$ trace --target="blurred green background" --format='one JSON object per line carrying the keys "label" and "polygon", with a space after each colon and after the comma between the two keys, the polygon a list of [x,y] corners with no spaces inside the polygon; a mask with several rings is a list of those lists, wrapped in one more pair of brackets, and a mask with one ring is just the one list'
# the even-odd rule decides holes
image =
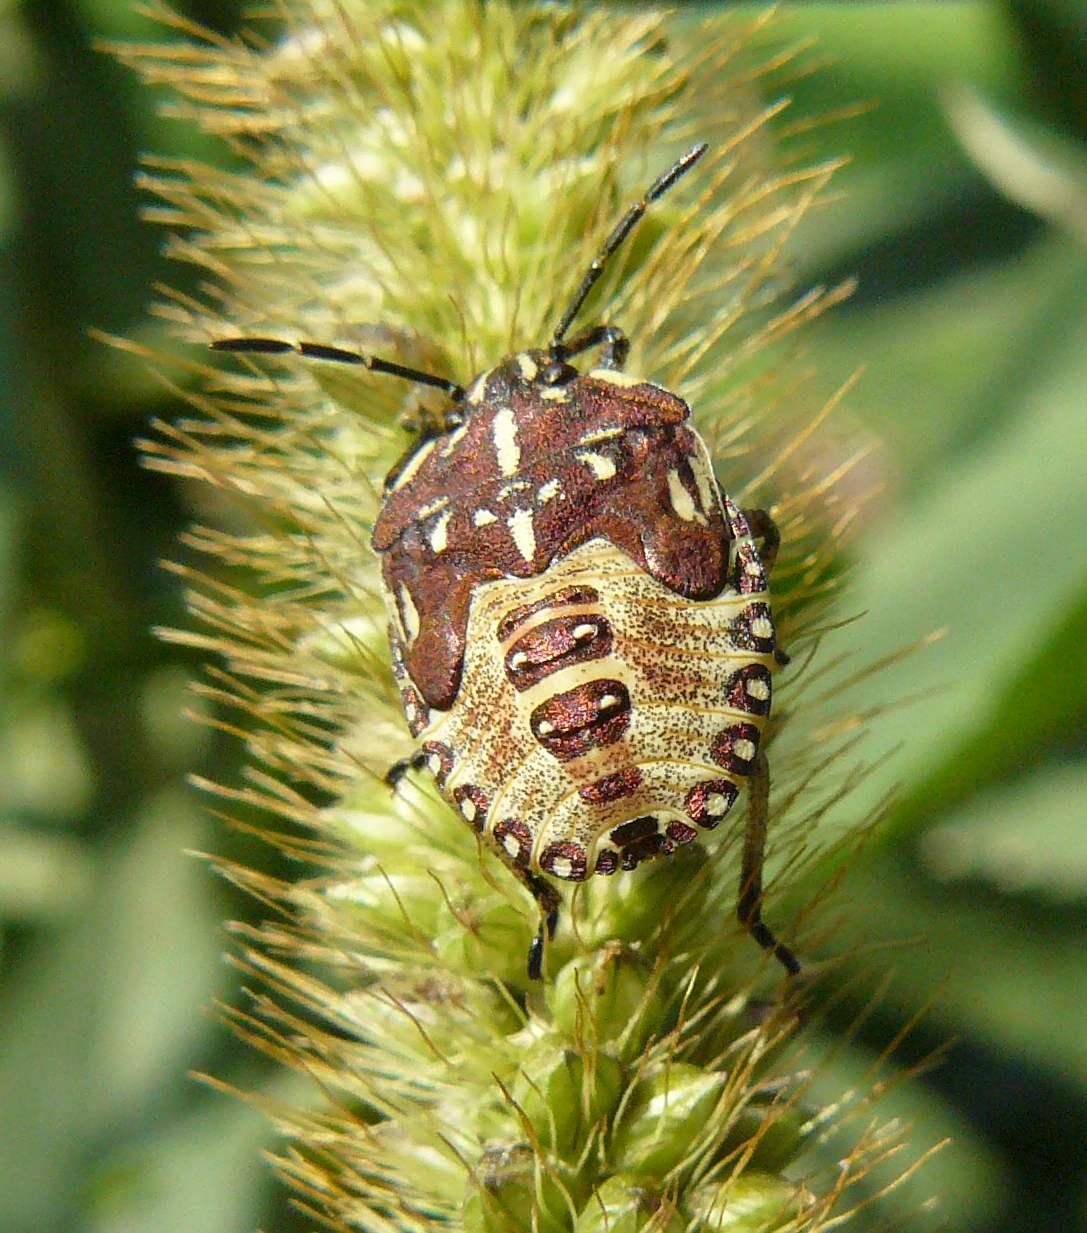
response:
{"label": "blurred green background", "polygon": [[[862,707],[912,695],[916,704],[873,715],[869,756],[903,746],[841,816],[856,819],[896,781],[903,787],[885,828],[866,850],[849,884],[849,931],[859,940],[924,938],[887,956],[892,988],[821,1083],[828,1097],[857,1080],[907,1016],[937,993],[935,1004],[897,1054],[904,1065],[957,1037],[950,1060],[887,1099],[920,1145],[955,1136],[920,1179],[888,1197],[882,1217],[920,1228],[919,1198],[937,1191],[947,1228],[975,1233],[1066,1233],[1087,1226],[1087,333],[1087,7],[1079,0],[785,6],[778,31],[787,39],[816,33],[830,67],[794,86],[803,113],[873,101],[872,110],[809,139],[813,153],[851,152],[839,203],[810,217],[794,251],[800,285],[859,276],[859,292],[812,339],[821,369],[834,381],[867,366],[845,414],[849,431],[881,444],[864,476],[883,488],[858,537],[851,609],[869,613],[839,641],[874,659],[945,625],[947,637],[855,691]],[[155,114],[156,97],[91,46],[96,38],[154,38],[152,24],[118,0],[6,0],[0,7],[0,617],[5,648],[0,715],[0,1232],[209,1233],[303,1229],[258,1157],[271,1135],[259,1113],[187,1079],[190,1068],[284,1094],[292,1084],[231,1038],[207,1008],[240,982],[222,958],[221,920],[253,909],[182,850],[209,849],[269,867],[270,856],[218,824],[182,782],[187,770],[231,778],[235,747],[180,717],[194,658],[152,640],[150,625],[184,623],[177,582],[155,566],[205,498],[139,466],[133,440],[152,418],[177,411],[139,364],[88,339],[88,326],[167,345],[146,313],[155,279],[191,285],[157,254],[164,236],[141,221],[133,176],[139,152],[207,153],[190,129]],[[236,6],[211,0],[181,8],[225,33],[234,29]],[[847,1001],[835,1013],[844,1028],[861,1008]]]}

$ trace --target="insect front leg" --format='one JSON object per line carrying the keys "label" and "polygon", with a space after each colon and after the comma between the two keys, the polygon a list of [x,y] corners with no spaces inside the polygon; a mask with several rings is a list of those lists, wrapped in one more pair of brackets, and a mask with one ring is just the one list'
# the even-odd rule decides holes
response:
{"label": "insect front leg", "polygon": [[747,827],[744,838],[737,908],[737,914],[740,921],[759,945],[773,954],[791,976],[795,976],[801,971],[800,964],[791,950],[780,942],[761,918],[764,851],[768,820],[770,779],[768,760],[761,750],[755,758],[749,780],[749,810]]}
{"label": "insect front leg", "polygon": [[383,782],[395,790],[406,774],[412,770],[423,770],[427,765],[427,755],[423,750],[418,750],[409,756],[398,760],[386,771]]}
{"label": "insect front leg", "polygon": [[781,535],[776,523],[767,510],[760,509],[749,509],[742,512],[749,525],[753,536],[762,541],[760,557],[767,574],[771,572],[776,561],[781,541]]}
{"label": "insect front leg", "polygon": [[585,351],[597,346],[602,347],[599,367],[607,369],[622,369],[629,353],[630,344],[626,335],[619,327],[608,325],[598,325],[587,330],[570,341],[559,344],[553,350],[553,354],[565,361]]}

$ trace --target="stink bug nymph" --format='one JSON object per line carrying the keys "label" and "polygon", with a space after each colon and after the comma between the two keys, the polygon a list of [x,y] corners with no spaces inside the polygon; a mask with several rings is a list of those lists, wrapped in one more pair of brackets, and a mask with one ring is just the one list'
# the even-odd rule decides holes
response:
{"label": "stink bug nymph", "polygon": [[[623,371],[628,339],[615,325],[597,324],[567,340],[567,334],[607,262],[645,213],[707,151],[703,143],[684,154],[619,220],[588,267],[546,346],[519,352],[477,376],[467,387],[375,356],[310,342],[231,337],[211,344],[224,352],[285,353],[357,365],[443,389],[449,400],[441,430],[420,437],[390,472],[371,542],[380,556],[389,610],[393,667],[418,753],[390,770],[392,785],[409,767],[428,767],[446,797],[531,891],[541,910],[541,925],[529,953],[529,976],[541,973],[545,935],[555,933],[560,897],[546,876],[573,881],[617,873],[690,842],[726,819],[746,781],[751,787],[738,899],[738,918],[792,975],[800,967],[761,919],[761,879],[767,816],[768,770],[759,742],[770,710],[773,668],[785,658],[777,649],[766,581],[778,547],[778,530],[765,512],[739,510],[716,482],[706,445],[690,423],[690,407],[672,391]],[[583,373],[571,361],[598,347],[599,364]]]}

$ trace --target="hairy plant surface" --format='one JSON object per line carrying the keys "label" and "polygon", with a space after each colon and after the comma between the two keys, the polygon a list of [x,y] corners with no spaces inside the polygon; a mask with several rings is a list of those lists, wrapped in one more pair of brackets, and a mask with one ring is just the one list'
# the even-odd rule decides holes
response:
{"label": "hairy plant surface", "polygon": [[783,94],[796,57],[754,49],[762,26],[529,4],[297,2],[240,42],[219,40],[161,9],[172,41],[119,50],[150,81],[171,87],[174,109],[224,141],[232,167],[153,161],[145,178],[174,255],[207,275],[200,300],[165,292],[160,311],[197,346],[239,333],[313,340],[375,353],[465,383],[515,349],[543,344],[612,220],[680,150],[704,138],[712,147],[702,166],[649,214],[590,298],[580,320],[617,322],[633,339],[629,370],[677,391],[694,406],[724,487],[740,503],[770,505],[785,542],[773,579],[781,643],[794,658],[779,678],[781,704],[770,729],[774,851],[765,912],[807,961],[807,975],[789,986],[733,920],[742,818],[698,847],[569,893],[542,984],[526,980],[523,956],[537,925],[535,904],[422,777],[391,793],[382,776],[411,747],[388,663],[379,570],[368,544],[384,476],[419,427],[441,413],[442,395],[381,375],[282,359],[237,360],[218,368],[194,349],[190,380],[178,388],[192,411],[147,445],[149,464],[206,483],[229,500],[188,539],[210,557],[205,573],[187,572],[195,630],[165,635],[207,650],[212,665],[201,686],[250,751],[245,785],[210,785],[221,799],[262,810],[267,838],[304,863],[289,883],[220,863],[223,872],[269,904],[266,925],[240,932],[241,962],[255,980],[251,1006],[231,1012],[240,1033],[316,1082],[312,1106],[268,1110],[288,1139],[277,1163],[304,1207],[336,1228],[514,1230],[803,1230],[830,1227],[859,1204],[857,1182],[898,1144],[897,1130],[869,1121],[840,1126],[854,1101],[811,1110],[803,1006],[831,944],[815,910],[829,887],[786,895],[810,866],[819,825],[861,775],[848,754],[863,717],[848,712],[817,653],[840,575],[840,546],[865,498],[852,452],[819,433],[837,398],[816,394],[793,332],[843,293],[791,294],[784,261],[789,237],[834,168],[792,160]]}

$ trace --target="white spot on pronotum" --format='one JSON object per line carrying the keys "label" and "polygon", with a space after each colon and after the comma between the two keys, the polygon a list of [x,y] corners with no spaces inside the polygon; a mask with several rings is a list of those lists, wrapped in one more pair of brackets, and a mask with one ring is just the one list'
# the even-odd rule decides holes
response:
{"label": "white spot on pronotum", "polygon": [[625,429],[621,427],[612,427],[591,432],[579,438],[578,443],[580,445],[586,446],[613,439],[622,435]]}
{"label": "white spot on pronotum", "polygon": [[452,511],[445,511],[436,521],[429,532],[429,543],[433,553],[438,554],[444,552],[448,545],[448,525],[452,516]]}
{"label": "white spot on pronotum", "polygon": [[501,474],[508,477],[516,474],[520,466],[520,450],[517,439],[517,422],[513,410],[507,406],[496,411],[492,425],[492,433],[496,457]]}
{"label": "white spot on pronotum", "polygon": [[621,705],[621,698],[615,695],[607,694],[600,698],[597,704],[598,711],[604,711],[615,707]]}
{"label": "white spot on pronotum", "polygon": [[525,353],[521,353],[516,356],[517,364],[523,378],[527,381],[533,381],[538,374],[538,367],[531,357]]}
{"label": "white spot on pronotum", "polygon": [[487,509],[479,509],[473,512],[472,520],[475,527],[480,528],[493,524],[498,521],[497,515]]}
{"label": "white spot on pronotum", "polygon": [[468,430],[468,424],[462,424],[451,432],[448,436],[444,438],[444,444],[440,454],[441,457],[447,457],[452,454],[455,449]]}
{"label": "white spot on pronotum", "polygon": [[433,753],[428,756],[427,763],[428,767],[432,773],[436,775],[440,773],[441,769],[441,760],[438,755]]}
{"label": "white spot on pronotum", "polygon": [[712,816],[722,815],[727,809],[728,803],[724,795],[719,793],[711,793],[706,796],[704,803],[704,807],[707,813]]}
{"label": "white spot on pronotum", "polygon": [[542,736],[548,735],[554,732],[555,728],[553,724],[546,720],[540,720],[537,725],[537,733]]}
{"label": "white spot on pronotum", "polygon": [[614,463],[609,457],[590,451],[579,451],[574,456],[582,463],[590,467],[598,481],[602,481],[612,478],[616,473],[616,467]]}
{"label": "white spot on pronotum", "polygon": [[693,499],[685,487],[677,470],[671,468],[667,474],[670,501],[677,515],[685,521],[693,521],[701,518]]}
{"label": "white spot on pronotum", "polygon": [[564,389],[560,387],[551,387],[543,389],[539,393],[539,397],[545,400],[560,403],[564,403],[568,401],[569,397],[568,392]]}
{"label": "white spot on pronotum", "polygon": [[469,821],[474,821],[477,815],[477,808],[473,800],[469,797],[465,796],[460,802],[460,810],[464,818]]}
{"label": "white spot on pronotum", "polygon": [[585,623],[577,626],[571,631],[573,639],[577,642],[585,641],[594,638],[598,631],[598,627],[594,624]]}
{"label": "white spot on pronotum", "polygon": [[753,678],[746,683],[745,689],[747,694],[751,697],[757,700],[764,701],[769,697],[769,688],[767,682],[760,678]]}
{"label": "white spot on pronotum", "polygon": [[503,846],[510,855],[515,857],[519,855],[521,846],[519,838],[511,832],[507,832],[502,839]]}
{"label": "white spot on pronotum", "polygon": [[532,511],[527,509],[519,509],[514,511],[508,520],[508,525],[516,547],[523,558],[528,562],[532,562],[535,556],[536,548]]}
{"label": "white spot on pronotum", "polygon": [[593,378],[623,388],[628,388],[649,383],[642,378],[612,369],[597,368],[590,371],[588,375]]}
{"label": "white spot on pronotum", "polygon": [[446,506],[448,503],[448,497],[442,496],[430,502],[419,510],[416,516],[418,521],[423,521]]}
{"label": "white spot on pronotum", "polygon": [[509,498],[512,494],[529,489],[531,486],[527,481],[517,480],[503,486],[496,495],[496,501],[504,501]]}
{"label": "white spot on pronotum", "polygon": [[420,630],[420,618],[409,590],[405,585],[401,584],[398,591],[398,605],[402,626],[408,642],[413,642]]}
{"label": "white spot on pronotum", "polygon": [[390,488],[390,492],[397,492],[405,486],[412,480],[435,447],[438,440],[434,439],[424,443],[410,458]]}
{"label": "white spot on pronotum", "polygon": [[756,754],[756,747],[752,741],[745,739],[740,739],[733,742],[732,751],[736,757],[744,761],[749,761],[753,760]]}
{"label": "white spot on pronotum", "polygon": [[561,493],[561,483],[557,478],[553,478],[540,487],[537,493],[537,499],[541,505],[549,502]]}
{"label": "white spot on pronotum", "polygon": [[475,404],[479,404],[483,399],[485,392],[487,381],[491,374],[488,372],[479,376],[469,389],[466,395],[466,400],[470,403]]}
{"label": "white spot on pronotum", "polygon": [[705,458],[696,454],[688,455],[688,460],[696,486],[700,505],[707,518],[720,511],[721,506],[717,491],[716,482],[711,469]]}
{"label": "white spot on pronotum", "polygon": [[573,863],[568,857],[555,857],[552,862],[551,867],[551,872],[556,876],[560,878],[568,878],[573,871]]}
{"label": "white spot on pronotum", "polygon": [[767,639],[772,637],[774,633],[774,629],[771,621],[766,616],[757,616],[751,623],[751,632],[756,638],[763,639]]}
{"label": "white spot on pronotum", "polygon": [[528,655],[521,651],[513,653],[509,660],[509,666],[513,669],[518,669],[524,666],[528,661]]}

